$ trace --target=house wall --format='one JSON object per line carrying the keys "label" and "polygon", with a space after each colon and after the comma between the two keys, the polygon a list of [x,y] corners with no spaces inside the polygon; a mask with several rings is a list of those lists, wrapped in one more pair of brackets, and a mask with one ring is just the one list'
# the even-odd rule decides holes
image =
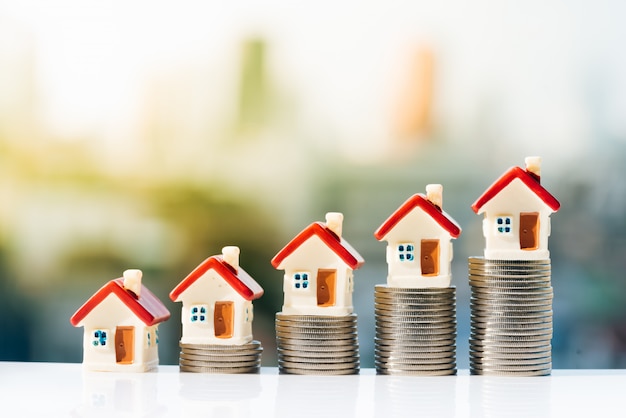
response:
{"label": "house wall", "polygon": [[[446,287],[450,286],[451,280],[450,266],[453,256],[451,237],[449,233],[420,208],[415,208],[398,222],[393,229],[389,231],[384,238],[388,243],[386,250],[386,259],[388,266],[387,284],[392,287],[413,288]],[[440,240],[439,274],[435,276],[423,276],[421,271],[420,252],[420,244],[422,239],[436,239]],[[411,261],[400,261],[398,257],[398,244],[412,243],[415,247],[415,259]]]}
{"label": "house wall", "polygon": [[[86,370],[101,371],[145,371],[158,367],[158,348],[156,332],[158,325],[147,327],[115,294],[110,294],[84,318],[79,325],[84,326],[83,350],[83,364]],[[133,364],[116,364],[115,333],[118,326],[134,326],[134,331]],[[107,330],[107,342],[105,346],[93,346],[93,335],[95,330]],[[148,333],[150,333],[151,344],[148,345]]]}
{"label": "house wall", "polygon": [[[514,179],[510,184],[483,206],[479,212],[485,214],[483,221],[483,234],[485,238],[485,246],[484,255],[486,259],[533,260],[549,259],[548,238],[550,234],[550,215],[552,211],[542,200],[518,179]],[[539,220],[538,247],[534,250],[520,250],[519,221],[522,212],[539,212]],[[496,219],[500,216],[512,216],[512,232],[507,235],[498,233]]]}
{"label": "house wall", "polygon": [[[181,342],[191,344],[243,345],[253,340],[252,330],[253,310],[252,302],[245,299],[240,295],[218,274],[213,270],[209,270],[184,291],[178,299],[183,303],[181,316],[182,330]],[[216,301],[230,301],[234,302],[233,334],[231,338],[219,338],[215,336],[214,321],[214,310]],[[195,305],[207,305],[207,322],[191,322],[191,308]]]}
{"label": "house wall", "polygon": [[[284,300],[282,313],[289,315],[320,315],[341,316],[351,314],[353,310],[352,300],[353,284],[353,274],[351,269],[329,248],[317,236],[313,236],[305,242],[281,263],[281,268],[285,270],[283,282]],[[319,269],[336,269],[335,306],[317,307],[317,274]],[[309,274],[309,284],[306,289],[294,287],[293,275],[298,272],[305,272]]]}

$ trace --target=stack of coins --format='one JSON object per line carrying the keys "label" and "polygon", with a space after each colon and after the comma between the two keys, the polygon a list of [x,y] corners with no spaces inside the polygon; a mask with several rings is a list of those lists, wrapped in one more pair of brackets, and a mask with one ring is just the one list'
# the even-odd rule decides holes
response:
{"label": "stack of coins", "polygon": [[357,335],[357,314],[341,316],[287,315],[276,313],[276,335],[277,339],[279,372],[287,374],[312,375],[336,375],[359,374],[359,357]]}
{"label": "stack of coins", "polygon": [[416,375],[431,376],[456,374],[456,350],[455,288],[395,288],[384,285],[375,285],[375,314],[376,320],[375,363],[377,374],[402,375]]}
{"label": "stack of coins", "polygon": [[262,348],[259,341],[253,341],[247,344],[239,345],[195,344],[180,343],[181,350],[179,362],[180,364],[180,371],[185,372],[210,373],[225,373],[229,374],[244,373],[258,373],[260,369]]}
{"label": "stack of coins", "polygon": [[551,284],[551,267],[550,260],[488,260],[477,257],[469,259],[469,280],[472,294],[471,301],[470,370],[471,374],[530,376],[549,375],[551,371],[552,309],[553,290]]}

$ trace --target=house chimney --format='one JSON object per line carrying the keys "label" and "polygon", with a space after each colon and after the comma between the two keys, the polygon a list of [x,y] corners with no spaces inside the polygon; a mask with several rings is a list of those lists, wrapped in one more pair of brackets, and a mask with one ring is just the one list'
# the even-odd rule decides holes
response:
{"label": "house chimney", "polygon": [[529,174],[532,174],[535,179],[539,182],[541,175],[541,157],[537,156],[531,156],[525,158],[526,170]]}
{"label": "house chimney", "polygon": [[428,184],[426,187],[426,196],[428,201],[435,205],[438,209],[442,210],[442,198],[443,188],[441,184]]}
{"label": "house chimney", "polygon": [[124,289],[130,291],[138,298],[140,297],[142,275],[142,271],[137,269],[129,269],[123,272],[123,285]]}
{"label": "house chimney", "polygon": [[330,212],[326,214],[326,227],[332,231],[336,235],[341,239],[342,234],[342,230],[343,214],[338,212]]}
{"label": "house chimney", "polygon": [[238,271],[239,265],[239,257],[240,251],[239,247],[235,246],[227,246],[222,249],[223,260],[229,265],[236,271]]}

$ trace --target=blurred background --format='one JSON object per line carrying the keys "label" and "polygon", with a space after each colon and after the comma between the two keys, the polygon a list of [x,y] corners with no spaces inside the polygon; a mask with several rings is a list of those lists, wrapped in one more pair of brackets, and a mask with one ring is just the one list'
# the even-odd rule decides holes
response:
{"label": "blurred background", "polygon": [[68,317],[103,284],[131,267],[144,270],[144,283],[168,305],[173,317],[161,326],[161,364],[177,364],[181,308],[167,297],[172,288],[202,261],[228,244],[241,247],[240,265],[264,287],[265,295],[255,303],[254,336],[264,345],[263,366],[276,366],[273,317],[282,306],[282,272],[271,268],[270,259],[302,229],[331,210],[345,213],[343,235],[364,257],[367,263],[355,273],[355,307],[359,320],[362,367],[373,367],[373,285],[386,282],[385,246],[372,233],[404,200],[430,183],[444,184],[443,208],[463,226],[463,234],[454,242],[453,283],[458,287],[458,367],[468,369],[469,303],[466,257],[483,254],[481,220],[469,206],[504,171],[530,155],[543,156],[542,184],[561,201],[562,209],[552,216],[551,256],[554,292],[553,368],[626,368],[626,56],[623,51],[625,3],[616,1],[401,1],[231,2],[178,1],[174,2],[60,0],[53,2],[0,0],[0,360],[82,362],[82,330],[71,327]]}

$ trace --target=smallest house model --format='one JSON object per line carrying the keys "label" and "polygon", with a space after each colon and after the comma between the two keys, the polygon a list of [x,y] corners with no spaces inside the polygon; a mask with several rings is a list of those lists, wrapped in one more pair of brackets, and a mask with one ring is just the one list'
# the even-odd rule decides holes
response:
{"label": "smallest house model", "polygon": [[484,214],[483,231],[486,241],[484,255],[486,259],[527,260],[538,260],[549,259],[548,240],[550,233],[550,214],[559,210],[560,204],[540,183],[541,178],[540,169],[541,161],[540,157],[526,157],[526,169],[518,167],[512,167],[491,185],[476,201],[472,206],[475,213]]}
{"label": "smallest house model", "polygon": [[122,277],[108,282],[80,307],[70,319],[71,325],[84,327],[84,339],[83,344],[84,352],[83,365],[87,370],[100,371],[123,371],[142,372],[158,367],[158,324],[165,321],[170,317],[170,313],[160,300],[141,283],[142,275],[141,270],[126,270]]}
{"label": "smallest house model", "polygon": [[412,288],[418,288],[449,287],[451,280],[451,261],[453,257],[453,252],[451,239],[459,236],[461,232],[459,225],[446,213],[442,209],[442,195],[443,187],[439,184],[431,184],[426,186],[426,194],[415,194],[399,207],[376,231],[374,235],[377,239],[387,241],[386,260],[388,264],[388,272],[387,283],[389,287]]}
{"label": "smallest house model", "polygon": [[239,266],[239,248],[235,246],[223,247],[222,254],[209,257],[198,266],[170,292],[171,301],[183,303],[181,316],[182,328],[181,343],[193,344],[243,345],[253,340],[252,330],[253,310],[252,301],[262,296],[263,290],[260,285]]}
{"label": "smallest house model", "polygon": [[343,214],[336,212],[326,213],[326,223],[318,222],[312,223],[288,243],[270,262],[277,269],[285,271],[283,284],[284,296],[283,315],[318,315],[341,316],[353,313],[352,295],[353,291],[353,271],[364,263],[363,259],[342,237]]}

